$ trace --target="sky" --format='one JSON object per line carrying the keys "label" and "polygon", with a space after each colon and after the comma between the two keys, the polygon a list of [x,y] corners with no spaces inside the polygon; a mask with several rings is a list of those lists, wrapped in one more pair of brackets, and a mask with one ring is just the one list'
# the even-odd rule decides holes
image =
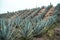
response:
{"label": "sky", "polygon": [[54,5],[52,6],[56,6],[59,2],[60,4],[60,0],[0,0],[0,14],[4,13],[8,12],[6,11],[12,12],[20,10],[29,9],[39,7],[44,6],[48,6],[50,3]]}

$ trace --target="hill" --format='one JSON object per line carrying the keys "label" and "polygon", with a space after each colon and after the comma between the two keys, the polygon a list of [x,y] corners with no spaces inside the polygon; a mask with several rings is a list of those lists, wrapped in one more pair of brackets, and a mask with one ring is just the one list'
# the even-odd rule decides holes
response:
{"label": "hill", "polygon": [[[7,12],[8,13],[0,14],[0,26],[1,27],[0,30],[2,31],[0,33],[2,32],[2,34],[0,36],[4,34],[5,36],[2,36],[2,37],[5,37],[6,36],[6,34],[4,34],[5,33],[5,29],[4,29],[6,25],[6,28],[8,29],[8,26],[9,26],[9,29],[11,26],[13,28],[11,33],[13,33],[12,35],[9,36],[9,37],[11,36],[11,37],[15,37],[17,33],[19,34],[19,32],[17,30],[19,30],[20,31],[21,28],[23,32],[22,32],[22,35],[21,35],[23,39],[20,38],[20,36],[18,34],[16,38],[14,38],[14,40],[20,40],[21,39],[21,40],[24,40],[25,39],[25,40],[30,40],[28,38],[30,38],[33,34],[34,40],[47,40],[48,39],[48,36],[50,40],[60,40],[60,27],[59,24],[60,24],[60,4],[57,4],[57,6],[54,7],[52,4],[49,5],[46,7],[44,6],[40,8],[39,6],[38,8],[33,8],[33,9],[25,9],[25,10],[16,11],[16,12]],[[4,38],[5,40],[8,40],[7,38],[6,39]],[[0,38],[1,40],[3,40],[2,38]],[[16,31],[13,33],[14,30]],[[2,27],[4,30],[2,30]],[[24,38],[27,37],[27,39]],[[9,40],[12,40],[12,39],[9,39]],[[30,25],[31,27],[29,27]],[[32,28],[32,27],[34,27]],[[28,28],[30,28],[28,29]],[[33,30],[35,30],[33,31]],[[9,24],[10,23],[10,24]],[[15,28],[16,28],[16,29]],[[6,30],[7,31],[7,30]],[[10,30],[9,31],[10,31]],[[9,33],[9,32],[8,33]],[[31,32],[32,32],[32,33]],[[15,34],[16,33],[16,34]],[[30,33],[31,33],[31,34]],[[54,36],[53,36],[54,35]],[[28,37],[27,36],[28,36]]]}

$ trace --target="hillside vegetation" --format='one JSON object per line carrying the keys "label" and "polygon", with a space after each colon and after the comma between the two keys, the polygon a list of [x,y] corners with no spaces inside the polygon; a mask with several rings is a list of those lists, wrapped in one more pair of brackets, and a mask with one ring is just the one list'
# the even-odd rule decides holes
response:
{"label": "hillside vegetation", "polygon": [[60,4],[57,4],[57,6],[53,6],[52,4],[48,5],[47,7],[43,6],[40,8],[41,7],[30,9],[21,10],[14,12],[9,12],[2,14],[0,14],[0,40],[60,40]]}

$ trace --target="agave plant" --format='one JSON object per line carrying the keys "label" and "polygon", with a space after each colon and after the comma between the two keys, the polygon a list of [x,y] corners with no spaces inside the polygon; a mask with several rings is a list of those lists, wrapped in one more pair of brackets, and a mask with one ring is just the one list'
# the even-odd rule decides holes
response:
{"label": "agave plant", "polygon": [[55,9],[59,11],[60,9],[60,3],[56,5],[58,6],[55,7]]}
{"label": "agave plant", "polygon": [[46,12],[52,7],[54,6],[52,5],[48,5],[48,7],[46,7]]}
{"label": "agave plant", "polygon": [[10,40],[13,32],[12,28],[13,30],[13,28],[11,24],[11,23],[10,19],[9,22],[6,22],[6,19],[1,19],[0,23],[1,21],[1,27],[0,36],[0,40]]}
{"label": "agave plant", "polygon": [[45,12],[42,13],[34,18],[30,20],[33,22],[37,22],[40,21],[45,17],[43,16],[47,13]]}
{"label": "agave plant", "polygon": [[33,36],[33,32],[32,34],[33,28],[31,22],[30,22],[27,20],[26,19],[24,26],[22,28],[20,25],[20,31],[19,29],[20,33],[20,37],[21,35],[20,40],[32,40]]}

